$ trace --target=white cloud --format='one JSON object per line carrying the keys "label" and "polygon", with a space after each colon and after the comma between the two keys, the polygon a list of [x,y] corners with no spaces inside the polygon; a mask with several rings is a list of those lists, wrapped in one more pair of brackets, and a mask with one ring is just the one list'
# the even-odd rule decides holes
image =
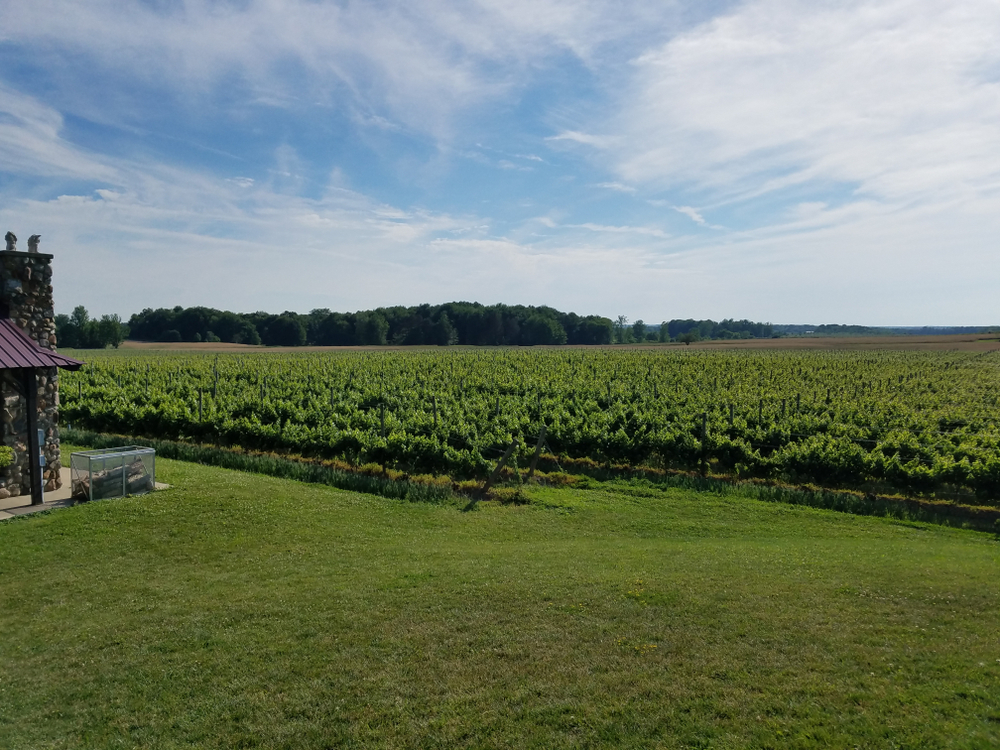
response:
{"label": "white cloud", "polygon": [[552,142],[566,141],[594,147],[598,149],[605,149],[611,146],[616,140],[610,137],[590,134],[573,130],[567,130],[546,138],[547,141]]}
{"label": "white cloud", "polygon": [[530,172],[533,168],[512,163],[508,160],[500,160],[496,165],[501,169],[515,171]]}
{"label": "white cloud", "polygon": [[635,188],[618,182],[603,182],[601,183],[597,183],[596,186],[602,188],[618,192],[633,194],[637,192]]}
{"label": "white cloud", "polygon": [[599,232],[619,234],[638,234],[665,239],[669,237],[663,230],[653,227],[604,225],[592,223],[583,223],[581,224],[567,224],[566,227],[573,228],[581,228],[593,232]]}
{"label": "white cloud", "polygon": [[6,86],[0,81],[0,163],[4,172],[30,177],[105,179],[113,179],[115,172],[95,158],[62,138],[63,117],[58,111],[32,98]]}
{"label": "white cloud", "polygon": [[693,221],[701,226],[705,226],[707,222],[697,210],[688,206],[672,206],[673,210],[689,217]]}
{"label": "white cloud", "polygon": [[696,185],[736,197],[803,184],[846,184],[865,194],[885,200],[924,199],[970,191],[995,191],[1000,179],[1000,89],[996,74],[1000,61],[1000,5],[990,0],[972,0],[957,4],[915,0],[876,2],[815,3],[810,0],[757,0],[678,37],[635,59],[635,84],[623,98],[620,116],[613,118],[607,130],[616,136],[615,167],[624,180],[664,186]]}
{"label": "white cloud", "polygon": [[[219,86],[240,83],[250,88],[252,101],[264,106],[297,107],[320,101],[337,107],[349,102],[363,113],[361,120],[378,128],[397,129],[400,124],[446,139],[455,129],[455,116],[524,86],[545,60],[569,54],[587,66],[596,66],[602,49],[654,34],[660,38],[676,23],[677,11],[673,2],[653,7],[639,0],[612,5],[598,0],[515,0],[476,0],[472,2],[386,0],[378,3],[250,0],[236,4],[201,0],[163,4],[121,4],[115,0],[66,3],[59,0],[8,0],[0,10],[0,43],[18,46],[34,55],[70,56],[67,79],[78,69],[164,88],[179,94],[174,106],[201,104]],[[74,101],[92,119],[100,119],[102,106],[81,96]]]}

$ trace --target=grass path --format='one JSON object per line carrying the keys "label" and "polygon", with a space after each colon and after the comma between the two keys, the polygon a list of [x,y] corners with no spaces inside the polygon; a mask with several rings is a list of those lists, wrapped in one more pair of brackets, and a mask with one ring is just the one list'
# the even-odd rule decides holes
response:
{"label": "grass path", "polygon": [[624,486],[597,490],[532,490],[531,506],[482,505],[468,514],[451,505],[413,504],[166,460],[158,462],[158,478],[176,489],[142,498],[99,502],[0,524],[0,748],[349,747],[989,747],[1000,743],[1000,542],[988,535],[675,490],[661,491]]}

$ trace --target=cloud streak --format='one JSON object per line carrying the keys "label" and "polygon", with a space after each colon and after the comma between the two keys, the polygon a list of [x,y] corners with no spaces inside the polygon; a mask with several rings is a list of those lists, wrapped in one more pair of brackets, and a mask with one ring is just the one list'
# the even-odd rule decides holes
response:
{"label": "cloud streak", "polygon": [[926,200],[963,193],[995,190],[1000,174],[1000,90],[995,73],[1000,65],[1000,52],[993,41],[1000,30],[1000,6],[981,0],[955,5],[903,0],[885,3],[853,2],[831,5],[794,0],[759,0],[677,37],[636,59],[634,85],[608,130],[618,135],[614,168],[627,182],[663,185],[696,185],[722,195],[739,196],[813,184],[845,184],[861,194],[889,201]]}
{"label": "cloud streak", "polygon": [[[62,74],[71,86],[82,58],[103,74],[174,91],[176,107],[217,95],[219,85],[238,81],[250,102],[281,108],[301,108],[309,101],[339,107],[349,102],[367,114],[361,117],[376,128],[396,128],[396,121],[443,139],[452,133],[459,113],[523,88],[535,66],[552,57],[567,53],[584,65],[595,65],[606,49],[649,34],[649,28],[669,29],[677,13],[669,3],[656,12],[637,0],[611,5],[594,1],[539,0],[534,2],[483,0],[460,4],[438,0],[415,3],[388,0],[374,3],[249,0],[235,5],[198,0],[175,4],[122,4],[109,0],[69,4],[51,0],[11,0],[0,12],[0,42],[63,67]],[[88,116],[99,118],[99,108],[90,106]]]}

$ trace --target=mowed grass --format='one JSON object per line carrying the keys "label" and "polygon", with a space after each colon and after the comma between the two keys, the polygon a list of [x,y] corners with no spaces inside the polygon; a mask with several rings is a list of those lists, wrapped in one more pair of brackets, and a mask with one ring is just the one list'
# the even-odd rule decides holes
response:
{"label": "mowed grass", "polygon": [[176,488],[150,496],[98,502],[0,524],[0,748],[347,747],[872,747],[984,748],[1000,743],[1000,545],[991,535],[687,492],[606,485],[590,490],[531,489],[531,505],[461,507],[398,501],[166,460],[158,462],[158,478]]}

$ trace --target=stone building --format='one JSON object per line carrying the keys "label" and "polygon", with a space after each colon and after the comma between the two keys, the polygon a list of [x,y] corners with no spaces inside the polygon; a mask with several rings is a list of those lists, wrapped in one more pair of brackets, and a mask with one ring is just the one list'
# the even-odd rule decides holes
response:
{"label": "stone building", "polygon": [[[8,234],[8,249],[0,252],[0,396],[3,400],[3,444],[13,448],[14,464],[0,470],[0,499],[23,494],[31,494],[33,504],[42,502],[42,485],[32,480],[39,474],[28,467],[38,467],[40,455],[45,459],[43,482],[47,492],[61,487],[60,473],[58,368],[78,369],[83,363],[56,353],[55,319],[52,288],[51,255],[37,252],[17,252]],[[39,447],[37,437],[39,429],[43,432],[44,444]]]}

